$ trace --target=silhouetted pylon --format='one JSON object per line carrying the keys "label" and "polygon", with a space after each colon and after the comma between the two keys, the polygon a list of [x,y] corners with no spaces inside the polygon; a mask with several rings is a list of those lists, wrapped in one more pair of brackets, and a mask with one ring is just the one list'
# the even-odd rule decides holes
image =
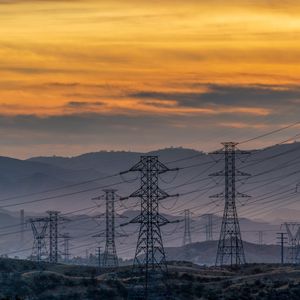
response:
{"label": "silhouetted pylon", "polygon": [[225,190],[223,193],[211,196],[211,198],[225,198],[225,204],[221,229],[216,259],[216,265],[222,266],[228,264],[232,266],[237,265],[245,264],[246,262],[241,234],[236,206],[236,198],[240,197],[243,198],[248,198],[249,196],[236,191],[236,177],[241,176],[251,176],[248,174],[240,171],[236,169],[236,154],[249,154],[249,152],[237,150],[236,147],[237,143],[231,142],[222,143],[225,149],[215,152],[213,154],[220,154],[224,155],[225,165],[225,169],[219,172],[209,175],[212,176],[225,176]]}
{"label": "silhouetted pylon", "polygon": [[164,300],[169,298],[169,292],[166,281],[167,275],[167,266],[165,252],[162,239],[160,227],[170,223],[166,218],[160,215],[159,210],[159,202],[171,196],[159,188],[158,183],[160,174],[167,172],[171,170],[159,161],[157,156],[142,156],[139,162],[128,171],[120,173],[123,174],[129,172],[141,172],[141,187],[127,198],[122,198],[122,200],[132,197],[139,197],[141,200],[141,210],[140,214],[127,224],[132,223],[136,223],[140,224],[138,239],[133,266],[132,279],[133,283],[128,295],[128,299],[133,300]]}

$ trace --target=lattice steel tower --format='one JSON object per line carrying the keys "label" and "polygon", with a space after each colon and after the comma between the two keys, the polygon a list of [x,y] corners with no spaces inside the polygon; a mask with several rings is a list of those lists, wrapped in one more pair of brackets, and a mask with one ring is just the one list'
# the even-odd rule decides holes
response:
{"label": "lattice steel tower", "polygon": [[202,216],[207,218],[207,224],[205,225],[206,241],[212,241],[213,239],[213,215],[211,214],[206,214]]}
{"label": "lattice steel tower", "polygon": [[287,262],[293,264],[299,264],[300,260],[300,224],[295,222],[291,222],[293,223],[284,223],[285,228],[286,228],[288,239],[287,258]]}
{"label": "lattice steel tower", "polygon": [[57,263],[58,261],[58,229],[59,213],[61,212],[55,211],[48,211],[49,219],[49,262],[52,263]]}
{"label": "lattice steel tower", "polygon": [[211,196],[211,198],[225,198],[225,204],[221,229],[216,259],[216,265],[220,266],[229,264],[230,266],[245,264],[246,262],[241,234],[236,206],[236,198],[240,197],[245,198],[249,196],[236,191],[236,176],[251,176],[248,174],[240,171],[236,169],[236,154],[249,154],[249,152],[237,150],[236,147],[237,143],[231,142],[222,143],[225,149],[215,152],[213,154],[223,154],[225,158],[225,170],[209,175],[212,176],[225,176],[225,190],[223,193]]}
{"label": "lattice steel tower", "polygon": [[33,231],[34,240],[32,250],[31,259],[35,261],[40,262],[45,259],[47,258],[48,252],[47,254],[46,240],[45,240],[47,232],[48,222],[48,218],[33,218],[29,220],[29,221],[31,225],[32,233]]}
{"label": "lattice steel tower", "polygon": [[[115,209],[116,191],[118,190],[112,189],[106,189],[102,191],[106,192],[105,193],[106,211],[105,216],[106,220],[105,241],[105,250],[103,256],[103,268],[115,268],[119,266],[116,248],[115,241]],[[103,198],[101,197],[93,198],[93,200],[99,200]],[[93,237],[98,237],[102,235],[96,235]]]}
{"label": "lattice steel tower", "polygon": [[184,246],[192,243],[191,232],[191,213],[189,209],[185,209],[187,210],[184,210],[184,229],[183,246]]}
{"label": "lattice steel tower", "polygon": [[167,265],[160,227],[170,222],[159,214],[159,201],[171,196],[159,188],[158,183],[160,174],[167,172],[171,170],[160,162],[157,156],[142,156],[139,163],[132,167],[128,172],[141,172],[141,188],[128,197],[139,197],[141,200],[141,213],[128,223],[140,223],[138,239],[134,261],[132,279],[135,282],[129,292],[128,300],[164,300],[169,298],[169,294],[166,282],[167,272]]}

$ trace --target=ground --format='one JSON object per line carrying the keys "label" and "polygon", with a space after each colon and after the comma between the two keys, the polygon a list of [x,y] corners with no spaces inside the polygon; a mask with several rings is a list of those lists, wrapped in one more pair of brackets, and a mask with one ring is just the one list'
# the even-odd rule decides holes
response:
{"label": "ground", "polygon": [[[270,300],[296,300],[300,299],[300,267],[287,265],[253,264],[236,269],[198,266],[188,262],[169,262],[169,286],[175,300],[189,299],[214,300],[231,300],[255,299]],[[99,275],[95,267],[65,265],[61,264],[54,265],[46,264],[39,265],[33,262],[8,259],[0,259],[0,300],[7,300],[51,300],[77,300],[102,299],[117,300],[126,299],[131,267],[121,267],[117,274],[118,279],[112,276],[111,272],[104,272]]]}

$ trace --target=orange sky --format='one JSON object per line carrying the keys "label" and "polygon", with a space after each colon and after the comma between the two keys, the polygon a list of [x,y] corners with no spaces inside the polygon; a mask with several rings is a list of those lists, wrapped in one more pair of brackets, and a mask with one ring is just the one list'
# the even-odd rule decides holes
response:
{"label": "orange sky", "polygon": [[[59,117],[86,116],[113,117],[120,116],[129,120],[126,124],[143,131],[139,122],[135,127],[133,117],[166,118],[170,121],[163,126],[178,128],[196,127],[197,117],[206,126],[216,126],[213,131],[222,128],[227,132],[231,129],[267,130],[274,126],[274,122],[267,122],[265,118],[275,119],[277,127],[286,123],[292,118],[281,96],[281,114],[287,117],[279,120],[277,94],[274,98],[274,103],[263,104],[258,98],[233,103],[215,102],[209,93],[218,94],[216,87],[239,88],[246,92],[250,88],[259,90],[259,95],[264,95],[263,88],[269,94],[286,92],[288,101],[298,104],[298,84],[300,77],[300,6],[297,1],[239,1],[230,0],[225,2],[220,0],[204,1],[173,1],[169,0],[155,1],[135,0],[85,1],[0,1],[0,102],[2,119],[29,115],[40,120]],[[49,144],[62,149],[64,144],[49,137],[49,141],[34,142],[36,147],[45,152]],[[126,143],[115,144],[108,141],[104,143],[99,140],[90,147],[126,148]],[[18,156],[27,156],[21,152],[29,146],[13,150],[11,145],[3,145]],[[70,154],[81,150],[79,142],[70,142]],[[34,135],[43,133],[32,126],[25,133]],[[197,95],[198,103],[185,101],[191,95]],[[194,116],[193,122],[183,119],[174,122],[174,118]],[[182,145],[195,146],[190,131],[191,141],[182,141]],[[171,139],[168,144],[181,144],[180,140]],[[167,146],[159,141],[148,146]],[[243,116],[243,120],[231,120],[235,115]],[[202,94],[211,100],[202,102]],[[76,135],[76,126],[72,125],[74,130],[71,135]],[[62,154],[68,154],[68,150],[62,150]]]}

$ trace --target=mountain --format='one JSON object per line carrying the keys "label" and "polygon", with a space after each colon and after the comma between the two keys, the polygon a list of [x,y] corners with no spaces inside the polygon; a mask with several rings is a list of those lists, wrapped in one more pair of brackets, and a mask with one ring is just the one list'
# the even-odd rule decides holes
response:
{"label": "mountain", "polygon": [[[129,169],[139,161],[141,155],[158,155],[161,161],[171,168],[179,168],[179,170],[159,175],[159,186],[171,195],[179,193],[180,197],[171,197],[160,202],[160,211],[172,220],[183,219],[184,210],[189,208],[192,214],[191,219],[192,239],[196,242],[203,242],[206,237],[207,213],[213,213],[213,238],[218,239],[224,202],[223,196],[216,199],[208,197],[224,191],[223,177],[210,177],[209,174],[218,172],[224,168],[223,156],[218,154],[209,154],[191,149],[179,148],[167,148],[147,153],[102,151],[73,157],[38,157],[22,160],[4,157],[0,157],[0,205],[9,216],[3,216],[0,220],[1,226],[20,223],[18,210],[25,209],[25,216],[44,215],[47,210],[59,210],[63,212],[75,212],[71,219],[85,215],[99,214],[105,211],[104,201],[96,203],[90,199],[103,194],[102,188],[112,186],[118,189],[117,193],[121,196],[128,196],[140,187],[139,174],[130,173],[120,176],[103,179],[108,176]],[[274,244],[276,234],[280,229],[280,223],[287,221],[297,221],[300,217],[299,195],[296,189],[300,172],[300,143],[292,143],[251,151],[252,154],[237,155],[236,165],[238,169],[253,176],[237,177],[237,190],[253,197],[236,199],[243,239],[252,243],[258,243],[259,231],[263,231],[263,243]],[[168,247],[178,247],[182,244],[184,222],[168,225],[162,229],[164,238]],[[136,241],[136,225],[130,225],[117,231],[125,230],[131,234],[130,238],[120,238],[119,248],[125,257],[131,257]],[[139,213],[140,203],[138,199],[116,201],[116,213],[125,214],[128,220]],[[86,230],[95,231],[104,230],[104,221],[99,229],[95,222],[77,220],[78,232],[70,225],[67,229],[76,239],[79,234],[86,238]],[[15,249],[17,233],[13,238],[5,237],[0,245],[3,249]],[[31,246],[32,237],[29,227],[28,239]],[[127,220],[118,220],[116,224],[125,223]],[[0,232],[14,231],[14,227]],[[132,249],[128,251],[129,244]]]}
{"label": "mountain", "polygon": [[[42,157],[30,158],[27,162],[40,164],[54,168],[62,168],[70,174],[64,173],[56,176],[58,180],[64,180],[75,183],[108,174],[115,174],[128,169],[139,161],[140,155],[158,155],[160,160],[172,168],[179,167],[181,171],[167,173],[160,176],[161,181],[160,185],[170,193],[180,193],[184,195],[176,200],[176,205],[182,209],[173,209],[174,198],[166,199],[162,205],[166,207],[166,211],[170,207],[174,214],[182,213],[184,207],[192,209],[197,214],[205,213],[208,206],[214,211],[222,211],[223,202],[222,198],[214,200],[209,198],[210,195],[217,194],[223,191],[223,181],[221,177],[209,177],[209,174],[218,172],[224,168],[223,156],[216,154],[209,154],[190,149],[180,148],[167,148],[148,153],[128,152],[110,152],[102,151],[94,153],[89,153],[74,157],[67,158],[63,157]],[[300,142],[275,146],[260,150],[254,150],[249,154],[237,156],[237,167],[242,171],[250,174],[253,176],[237,177],[237,188],[240,193],[248,194],[252,197],[238,200],[239,214],[248,218],[266,221],[281,219],[282,208],[290,208],[291,212],[300,209],[295,192],[296,186],[299,180],[300,170]],[[77,190],[99,186],[99,194],[102,186],[115,182],[126,181],[118,186],[119,194],[126,196],[138,187],[138,181],[134,184],[127,183],[138,177],[134,174],[127,174],[120,178],[113,178],[109,180],[80,186]],[[88,199],[96,194],[87,192],[78,197],[74,196],[72,201],[84,203],[81,199]],[[68,198],[62,198],[60,204],[65,203],[67,208]],[[289,219],[289,215],[285,215],[284,220]],[[5,175],[0,172],[0,178]],[[14,189],[12,194],[16,194]],[[292,219],[295,219],[295,213]]]}

